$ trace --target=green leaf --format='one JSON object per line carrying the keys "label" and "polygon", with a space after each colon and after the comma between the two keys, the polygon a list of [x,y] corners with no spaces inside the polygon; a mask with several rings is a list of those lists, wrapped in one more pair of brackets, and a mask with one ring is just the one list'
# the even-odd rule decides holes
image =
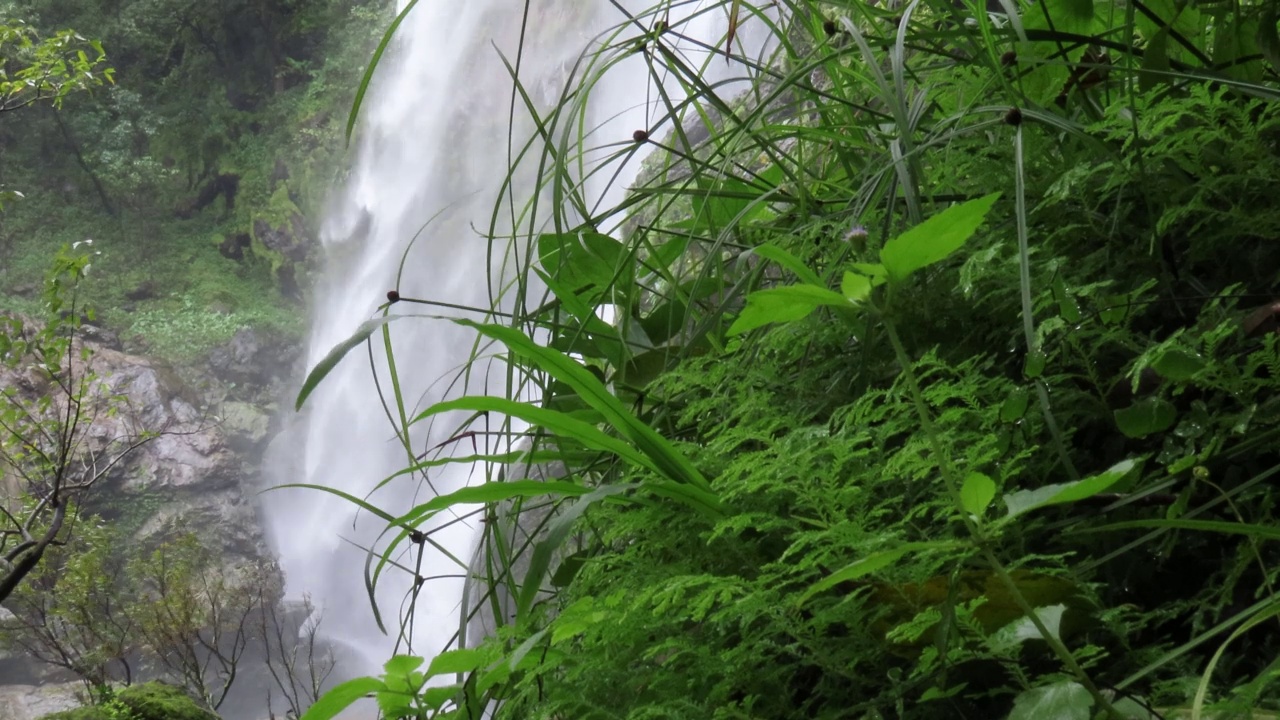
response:
{"label": "green leaf", "polygon": [[903,544],[891,549],[876,552],[859,559],[811,586],[800,599],[801,605],[817,594],[825,591],[841,583],[855,580],[879,571],[891,565],[909,553],[926,550],[952,547],[955,543],[945,542],[915,542]]}
{"label": "green leaf", "polygon": [[1165,26],[1155,33],[1148,41],[1144,51],[1141,65],[1142,69],[1139,74],[1139,88],[1145,92],[1169,81],[1168,73],[1171,69],[1168,50],[1169,28]]}
{"label": "green leaf", "polygon": [[1186,349],[1174,347],[1165,350],[1150,366],[1162,376],[1170,380],[1179,381],[1186,381],[1208,365],[1200,354]]}
{"label": "green leaf", "polygon": [[479,648],[463,648],[448,651],[435,656],[430,663],[427,673],[428,678],[443,675],[465,673],[472,672],[479,668],[486,658],[484,654]]}
{"label": "green leaf", "polygon": [[304,382],[295,403],[295,410],[300,410],[307,398],[318,385],[351,350],[368,339],[372,333],[388,323],[405,316],[399,315],[392,315],[368,320],[361,324],[354,334],[334,347],[310,372]]}
{"label": "green leaf", "polygon": [[800,260],[785,250],[776,246],[766,244],[757,247],[752,251],[758,256],[772,261],[790,270],[802,281],[811,285],[820,287],[824,285],[820,278]]}
{"label": "green leaf", "polygon": [[1170,429],[1176,421],[1176,410],[1170,402],[1158,397],[1151,397],[1140,401],[1127,408],[1115,411],[1114,415],[1117,426],[1128,438],[1140,438]]}
{"label": "green leaf", "polygon": [[572,387],[585,402],[604,416],[606,422],[634,444],[658,469],[661,474],[673,481],[692,485],[711,498],[710,484],[696,467],[668,441],[629,411],[616,396],[612,394],[602,381],[580,364],[562,353],[538,344],[518,330],[503,326],[482,324],[463,319],[456,319],[457,324],[476,329],[481,334],[504,343],[510,351],[531,361],[546,373]]}
{"label": "green leaf", "polygon": [[1248,536],[1268,540],[1280,540],[1280,527],[1272,526],[1219,521],[1175,519],[1152,519],[1121,522],[1087,530],[1086,532],[1098,532],[1128,529],[1163,529],[1184,530]]}
{"label": "green leaf", "polygon": [[852,307],[850,301],[840,294],[815,285],[800,284],[767,289],[749,294],[746,305],[727,332],[732,337],[775,322],[789,322],[804,318],[820,306]]}
{"label": "green leaf", "polygon": [[[1003,652],[1028,641],[1044,640],[1043,636],[1030,617],[1025,616],[1002,627],[990,636],[988,642],[994,651]],[[1058,604],[1036,609],[1035,614],[1052,636],[1060,639],[1062,618],[1066,611],[1066,605]]]}
{"label": "green leaf", "polygon": [[1093,700],[1087,689],[1073,681],[1064,681],[1052,685],[1035,688],[1023,692],[1015,698],[1013,710],[1008,720],[1090,720]]}
{"label": "green leaf", "polygon": [[576,291],[584,287],[607,288],[629,279],[628,273],[620,271],[627,256],[625,247],[614,238],[591,229],[581,229],[565,233],[547,233],[538,237],[539,264],[560,283]]}
{"label": "green leaf", "polygon": [[385,684],[381,679],[370,677],[361,677],[339,684],[327,692],[312,705],[299,720],[330,720],[358,700],[368,695],[385,690]]}
{"label": "green leaf", "polygon": [[1029,391],[1022,386],[1014,389],[1002,404],[999,416],[1002,423],[1015,423],[1023,418],[1029,406]]}
{"label": "green leaf", "polygon": [[968,473],[964,481],[960,492],[962,504],[966,512],[977,517],[981,518],[994,498],[996,491],[996,485],[992,479],[984,474],[976,472]]}
{"label": "green leaf", "polygon": [[501,482],[487,482],[477,486],[465,487],[444,495],[437,496],[397,519],[397,524],[405,525],[414,524],[439,512],[452,507],[462,505],[496,503],[516,498],[525,498],[546,495],[555,495],[565,497],[580,496],[589,493],[590,489],[574,483],[565,481],[519,479]]}
{"label": "green leaf", "polygon": [[463,688],[459,685],[454,685],[432,687],[428,688],[422,693],[421,704],[436,711],[447,702],[455,698]]}
{"label": "green leaf", "polygon": [[916,271],[943,260],[961,247],[976,231],[1001,193],[997,192],[946,209],[886,243],[880,252],[880,258],[891,281],[900,282]]}
{"label": "green leaf", "polygon": [[1004,495],[1004,501],[1008,509],[1007,518],[1012,518],[1034,509],[1053,505],[1077,502],[1106,491],[1121,481],[1138,467],[1138,461],[1127,459],[1098,474],[1075,482],[1049,485],[1032,490],[1024,490]]}
{"label": "green leaf", "polygon": [[416,670],[425,662],[424,658],[416,656],[400,655],[396,655],[384,664],[384,671],[386,675],[393,676],[406,677],[411,673]]}
{"label": "green leaf", "polygon": [[852,272],[845,272],[842,280],[841,291],[845,298],[851,302],[856,303],[860,303],[866,300],[869,295],[873,287],[871,278],[861,274]]}
{"label": "green leaf", "polygon": [[561,510],[549,526],[544,537],[535,547],[517,601],[517,618],[521,623],[531,621],[530,612],[538,595],[542,589],[544,579],[555,555],[562,544],[569,538],[578,519],[592,506],[605,498],[634,489],[635,485],[625,484],[603,486],[579,499],[567,508]]}
{"label": "green leaf", "polygon": [[409,0],[388,27],[374,52],[357,88],[356,94],[348,118],[345,130],[345,140],[349,146],[359,112],[375,71],[382,57],[399,27],[405,18],[420,0]]}

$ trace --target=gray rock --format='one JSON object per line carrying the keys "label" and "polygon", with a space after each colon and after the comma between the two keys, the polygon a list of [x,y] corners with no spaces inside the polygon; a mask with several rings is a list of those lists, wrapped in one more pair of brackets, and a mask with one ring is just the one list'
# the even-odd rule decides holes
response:
{"label": "gray rock", "polygon": [[36,686],[30,685],[16,685],[0,686],[0,718],[7,720],[36,720],[48,714],[77,708],[82,705],[78,694],[84,690],[80,683],[57,683]]}

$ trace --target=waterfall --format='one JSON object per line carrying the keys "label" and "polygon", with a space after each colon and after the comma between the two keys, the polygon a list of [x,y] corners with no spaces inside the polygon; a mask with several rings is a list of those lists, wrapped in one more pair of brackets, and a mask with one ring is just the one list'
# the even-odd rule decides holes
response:
{"label": "waterfall", "polygon": [[[515,62],[524,3],[516,0],[469,0],[461,3],[423,0],[407,16],[380,67],[362,109],[359,143],[349,178],[322,229],[330,269],[316,291],[307,352],[308,369],[370,317],[394,287],[403,296],[482,308],[490,304],[489,247],[485,236],[500,186],[508,171],[508,124],[512,82],[497,50]],[[362,578],[366,553],[357,546],[371,544],[386,524],[343,499],[314,490],[283,489],[265,495],[265,522],[293,598],[308,593],[323,614],[322,634],[350,648],[358,658],[356,672],[374,672],[390,655],[412,578],[408,572],[389,570],[378,596],[390,637],[376,628]],[[381,402],[365,349],[359,346],[319,385],[276,454],[291,459],[267,470],[274,484],[303,483],[329,486],[360,497],[407,464],[408,453],[398,441]],[[404,405],[413,414],[449,396],[502,391],[500,378],[489,384],[481,363],[467,385],[450,383],[472,352],[474,334],[444,320],[406,318],[390,326]],[[522,82],[549,105],[564,85],[567,70],[600,30],[623,20],[610,3],[573,0],[534,0],[520,73]],[[644,65],[627,63],[617,82],[601,93],[591,114],[602,124],[591,145],[623,141],[646,123],[645,103],[654,99]],[[415,607],[413,647],[399,650],[429,655],[444,649],[458,626],[461,577],[427,581]],[[428,484],[415,477],[400,477],[369,497],[370,503],[397,515],[437,494],[485,479],[463,466],[431,472]],[[433,537],[456,558],[469,557],[476,525],[459,521]],[[445,442],[457,419],[441,418],[412,439],[415,453]],[[419,573],[424,576],[459,575],[462,571],[442,553],[427,547]],[[686,33],[701,32],[713,45],[723,32],[724,10],[715,8],[684,29]],[[375,364],[382,393],[392,392],[378,334],[374,334]],[[532,130],[519,107],[512,135],[519,146]],[[522,176],[510,191],[518,207],[535,191]],[[638,167],[638,157],[609,191],[614,200]],[[443,314],[439,309],[401,303],[393,308],[402,312]],[[468,439],[457,449],[470,455]]]}

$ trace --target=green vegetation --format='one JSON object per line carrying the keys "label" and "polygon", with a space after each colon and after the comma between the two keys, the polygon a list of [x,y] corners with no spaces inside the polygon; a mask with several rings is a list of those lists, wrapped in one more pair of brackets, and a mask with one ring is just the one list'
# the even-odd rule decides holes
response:
{"label": "green vegetation", "polygon": [[121,689],[101,704],[48,715],[41,720],[217,720],[217,716],[199,707],[194,700],[180,688],[157,682],[152,682]]}
{"label": "green vegetation", "polygon": [[[6,202],[0,236],[0,309],[32,312],[37,305],[32,290],[56,247],[92,238],[102,254],[86,287],[104,322],[131,347],[183,365],[195,365],[242,327],[254,327],[275,337],[298,338],[304,329],[299,300],[319,257],[315,239],[326,196],[344,168],[343,123],[368,53],[386,19],[388,2],[249,0],[213,5],[165,0],[134,0],[112,4],[58,0],[14,0],[0,4],[0,16],[23,18],[0,33],[0,58],[13,82],[52,64],[68,77],[52,74],[44,90],[17,92],[5,80],[0,89],[4,110],[39,95],[57,100],[60,109],[33,106],[23,113],[5,113],[0,128],[0,171],[6,190],[22,192],[21,202]],[[286,258],[256,241],[255,220],[265,217],[284,232],[296,250]],[[93,28],[94,43],[61,28]],[[292,212],[280,221],[281,197]]]}
{"label": "green vegetation", "polygon": [[[426,539],[421,524],[456,505],[484,503],[487,517],[523,513],[535,538],[486,522],[478,602],[500,619],[509,600],[516,616],[479,647],[390,660],[382,677],[356,679],[330,692],[305,718],[322,720],[369,692],[389,717],[600,718],[1076,718],[1269,717],[1280,709],[1275,474],[1280,465],[1280,350],[1274,289],[1280,278],[1276,11],[1274,3],[1046,1],[989,14],[973,3],[922,0],[891,10],[855,2],[724,2],[731,50],[738,25],[768,26],[775,48],[744,98],[724,97],[673,45],[684,29],[663,2],[601,37],[527,147],[552,202],[524,215],[511,249],[523,265],[493,304],[515,312],[478,325],[481,353],[502,352],[510,364],[506,396],[455,398],[409,418],[399,432],[449,409],[474,413],[453,434],[493,429],[499,413],[533,427],[484,454],[491,482],[414,507],[378,509],[390,532],[369,582]],[[692,94],[687,103],[659,93],[652,125],[606,146],[610,163],[651,145],[659,152],[625,204],[591,213],[584,175],[613,171],[584,163],[585,105],[623,59],[638,56]],[[564,462],[566,475],[546,484],[503,475],[517,459]],[[368,325],[309,377],[308,390],[358,341],[405,325]],[[419,475],[448,458],[424,457],[411,470]],[[665,138],[649,134],[671,119],[684,124]],[[701,123],[710,137],[694,147],[689,130]]]}

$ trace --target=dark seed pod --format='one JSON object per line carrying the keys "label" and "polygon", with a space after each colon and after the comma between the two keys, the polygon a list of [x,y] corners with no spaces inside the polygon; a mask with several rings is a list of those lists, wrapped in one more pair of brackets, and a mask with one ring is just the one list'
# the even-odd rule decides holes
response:
{"label": "dark seed pod", "polygon": [[834,36],[838,31],[838,26],[833,20],[826,20],[823,24],[823,30],[828,37]]}
{"label": "dark seed pod", "polygon": [[391,303],[395,303],[401,299],[399,293],[395,290],[391,290],[386,293],[387,300]]}
{"label": "dark seed pod", "polygon": [[634,141],[638,143],[644,142],[648,140],[649,136],[648,132],[642,129],[634,131],[632,136]]}
{"label": "dark seed pod", "polygon": [[1012,126],[1018,126],[1022,123],[1023,117],[1021,111],[1016,107],[1011,107],[1004,116],[1004,122]]}
{"label": "dark seed pod", "polygon": [[1007,51],[1001,55],[1000,60],[1001,65],[1005,67],[1014,66],[1017,62],[1017,54],[1013,51]]}

